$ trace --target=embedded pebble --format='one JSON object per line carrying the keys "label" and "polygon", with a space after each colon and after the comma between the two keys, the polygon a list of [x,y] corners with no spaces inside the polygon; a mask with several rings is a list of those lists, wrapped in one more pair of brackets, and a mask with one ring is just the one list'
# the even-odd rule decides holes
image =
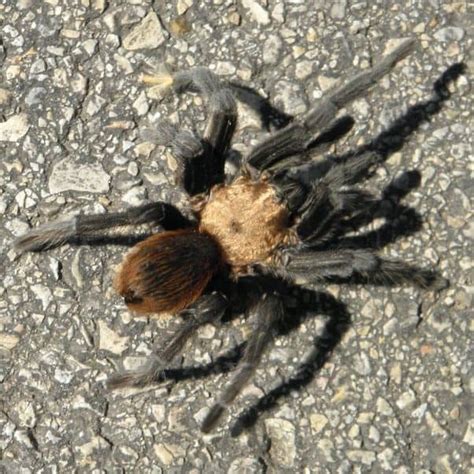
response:
{"label": "embedded pebble", "polygon": [[98,321],[99,333],[99,349],[106,350],[115,354],[120,354],[127,349],[128,345],[129,337],[125,336],[119,336],[118,334],[108,327],[106,323],[100,320]]}
{"label": "embedded pebble", "polygon": [[463,39],[465,33],[463,29],[459,27],[450,26],[448,27],[444,27],[438,30],[433,34],[436,40],[445,42],[450,41],[459,41]]}
{"label": "embedded pebble", "polygon": [[145,203],[147,199],[148,194],[146,188],[143,186],[135,186],[126,192],[121,198],[122,201],[127,203],[132,206],[137,206]]}
{"label": "embedded pebble", "polygon": [[271,418],[266,420],[265,421],[265,426],[271,441],[270,455],[275,463],[283,467],[289,468],[293,466],[296,458],[295,433],[295,428],[293,424],[286,420],[277,418]]}
{"label": "embedded pebble", "polygon": [[311,414],[310,417],[310,423],[312,430],[316,433],[320,433],[324,428],[327,425],[328,421],[327,417],[324,415],[316,413],[317,414]]}
{"label": "embedded pebble", "polygon": [[0,333],[0,347],[10,350],[12,349],[18,344],[19,340],[19,336],[14,334],[12,334]]}
{"label": "embedded pebble", "polygon": [[178,15],[183,15],[193,4],[193,0],[178,0],[176,8]]}
{"label": "embedded pebble", "polygon": [[21,112],[20,114],[12,116],[5,121],[0,123],[0,141],[15,142],[19,140],[25,136],[29,129],[28,119],[27,114]]}
{"label": "embedded pebble", "polygon": [[281,51],[282,51],[283,43],[279,35],[275,34],[271,34],[265,41],[263,51],[263,61],[267,64],[277,64],[280,59]]}
{"label": "embedded pebble", "polygon": [[258,23],[262,25],[268,25],[270,22],[270,16],[267,10],[255,0],[241,0],[243,7],[248,10],[252,19]]}
{"label": "embedded pebble", "polygon": [[166,38],[166,33],[161,24],[155,12],[151,11],[148,15],[125,36],[123,43],[124,48],[129,50],[148,49],[152,49],[156,48],[165,42]]}
{"label": "embedded pebble", "polygon": [[50,193],[54,194],[66,191],[79,191],[95,193],[106,193],[109,189],[110,176],[104,170],[100,164],[84,164],[78,163],[70,158],[65,158],[54,165],[48,183]]}

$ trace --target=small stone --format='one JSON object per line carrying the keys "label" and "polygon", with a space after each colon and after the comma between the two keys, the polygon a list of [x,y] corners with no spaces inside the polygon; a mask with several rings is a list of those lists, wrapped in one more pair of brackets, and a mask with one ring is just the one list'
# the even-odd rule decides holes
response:
{"label": "small stone", "polygon": [[46,95],[47,91],[44,87],[33,87],[28,93],[25,98],[25,100],[26,104],[30,106],[36,104],[40,103],[42,102],[45,95]]}
{"label": "small stone", "polygon": [[176,37],[180,37],[191,31],[192,28],[190,24],[187,20],[185,16],[180,16],[180,17],[173,19],[169,24],[169,31]]}
{"label": "small stone", "polygon": [[412,411],[411,416],[416,418],[420,418],[421,419],[425,414],[427,410],[428,404],[426,403],[424,403],[422,404],[414,410]]}
{"label": "small stone", "polygon": [[99,13],[103,13],[105,10],[106,6],[108,6],[107,0],[91,0],[91,4],[92,8],[99,12]]}
{"label": "small stone", "polygon": [[214,336],[216,332],[215,326],[211,324],[206,324],[200,329],[199,333],[199,337],[205,339],[212,339]]}
{"label": "small stone", "polygon": [[445,27],[438,30],[434,35],[436,40],[445,42],[452,41],[461,41],[464,36],[464,30],[459,27],[448,26],[450,27]]}
{"label": "small stone", "polygon": [[389,374],[392,381],[397,384],[400,385],[402,376],[401,371],[401,365],[399,362],[395,362],[391,368]]}
{"label": "small stone", "polygon": [[137,176],[139,172],[139,170],[138,166],[136,162],[130,162],[127,168],[127,171],[129,175],[133,176]]}
{"label": "small stone", "polygon": [[143,116],[144,115],[148,112],[149,108],[146,92],[142,91],[139,95],[137,99],[133,102],[132,106],[136,111],[139,116]]}
{"label": "small stone", "polygon": [[132,29],[124,39],[123,44],[124,48],[129,50],[148,49],[152,49],[156,48],[165,42],[166,38],[165,33],[157,16],[152,10],[141,22]]}
{"label": "small stone", "polygon": [[27,117],[26,113],[22,113],[17,115],[11,116],[9,119],[2,123],[0,123],[0,141],[15,142],[22,138],[28,132],[29,128]]}
{"label": "small stone", "polygon": [[81,44],[83,48],[89,56],[91,56],[96,52],[98,44],[98,40],[94,39],[88,39]]}
{"label": "small stone", "polygon": [[468,421],[468,425],[465,434],[463,438],[463,442],[469,444],[470,446],[474,446],[474,419],[472,419]]}
{"label": "small stone", "polygon": [[81,445],[74,445],[75,456],[79,464],[79,465],[86,466],[90,465],[92,459],[94,459],[94,456],[101,456],[103,459],[109,456],[105,453],[110,451],[111,447],[109,443],[105,439],[99,435],[93,435],[88,441]]}
{"label": "small stone", "polygon": [[236,70],[236,69],[233,63],[229,61],[217,61],[216,66],[215,73],[219,75],[234,75]]}
{"label": "small stone", "polygon": [[58,382],[66,385],[70,383],[74,376],[74,373],[70,371],[66,371],[59,368],[56,368],[54,372],[54,379]]}
{"label": "small stone", "polygon": [[307,32],[306,36],[306,40],[309,42],[314,42],[318,39],[318,35],[316,31],[313,27],[310,27]]}
{"label": "small stone", "polygon": [[147,196],[147,189],[143,186],[137,186],[132,188],[128,191],[122,196],[121,200],[133,206],[137,206],[145,203]]}
{"label": "small stone", "polygon": [[396,402],[396,404],[400,409],[404,409],[411,406],[415,403],[416,399],[416,395],[415,394],[412,390],[408,390],[402,394]]}
{"label": "small stone", "polygon": [[295,68],[295,74],[297,78],[297,79],[302,80],[306,79],[312,74],[313,66],[314,62],[305,60],[303,61],[298,62]]}
{"label": "small stone", "polygon": [[393,410],[388,402],[384,399],[380,397],[377,400],[376,405],[378,412],[382,413],[384,415],[388,416],[392,416],[393,414]]}
{"label": "small stone", "polygon": [[282,49],[283,44],[281,39],[277,34],[272,34],[266,39],[263,48],[263,60],[265,64],[277,64],[279,61]]}
{"label": "small stone", "polygon": [[378,444],[380,440],[380,434],[379,430],[375,427],[371,425],[369,428],[369,432],[368,436],[373,442]]}
{"label": "small stone", "polygon": [[258,459],[252,458],[239,458],[232,462],[228,470],[227,469],[227,474],[240,474],[262,472],[261,465]]}
{"label": "small stone", "polygon": [[318,78],[318,82],[321,89],[324,92],[330,89],[337,81],[337,79],[332,77],[328,77],[323,75],[319,75]]}
{"label": "small stone", "polygon": [[323,438],[325,439],[320,439],[317,444],[317,446],[323,459],[328,463],[332,463],[336,462],[333,455],[335,449],[334,444],[330,439]]}
{"label": "small stone", "polygon": [[317,413],[310,415],[310,423],[312,430],[316,433],[320,433],[324,428],[328,422],[328,418],[325,416],[321,414]]}
{"label": "small stone", "polygon": [[332,1],[332,5],[329,11],[329,15],[334,19],[340,20],[344,18],[345,16],[345,12],[347,4],[347,0],[337,0],[333,2]]}
{"label": "small stone", "polygon": [[361,375],[369,375],[371,372],[371,367],[369,359],[366,353],[362,352],[363,353],[357,354],[354,358],[354,362],[353,367],[358,374]]}
{"label": "small stone", "polygon": [[18,343],[19,341],[19,336],[12,334],[0,333],[0,347],[9,350],[13,349]]}
{"label": "small stone", "polygon": [[32,427],[36,424],[36,416],[33,407],[32,402],[28,400],[24,399],[18,402],[15,406],[15,410],[18,414],[18,418],[20,422],[21,426]]}
{"label": "small stone", "polygon": [[104,170],[100,164],[81,164],[74,161],[69,158],[65,158],[57,163],[53,168],[48,184],[51,195],[66,191],[79,191],[95,193],[106,193],[109,189],[110,176]]}
{"label": "small stone", "polygon": [[46,62],[42,59],[40,58],[35,61],[31,66],[30,70],[30,74],[33,75],[40,74],[46,71]]}
{"label": "small stone", "polygon": [[100,320],[98,321],[99,331],[99,349],[106,350],[115,354],[120,355],[127,347],[129,338],[120,336],[106,325],[106,323]]}
{"label": "small stone", "polygon": [[43,310],[46,310],[50,303],[52,299],[52,295],[51,291],[47,286],[38,284],[37,285],[33,285],[30,287],[33,292],[37,298],[41,301]]}
{"label": "small stone", "polygon": [[285,22],[285,6],[284,2],[279,2],[277,3],[276,3],[272,11],[271,17],[275,20],[281,24]]}
{"label": "small stone", "polygon": [[178,15],[183,15],[193,4],[193,0],[179,0],[177,1],[177,5],[176,7]]}
{"label": "small stone", "polygon": [[360,434],[360,428],[358,425],[354,425],[349,429],[348,434],[349,438],[354,439],[358,438]]}
{"label": "small stone", "polygon": [[103,107],[106,103],[106,99],[103,98],[98,95],[93,95],[93,96],[89,98],[85,107],[85,113],[91,117],[97,114]]}
{"label": "small stone", "polygon": [[165,406],[163,405],[153,405],[152,404],[151,409],[153,416],[158,423],[162,423],[165,419]]}
{"label": "small stone", "polygon": [[130,120],[114,120],[106,125],[105,128],[115,130],[113,129],[124,130],[129,130],[135,128],[135,122],[134,122]]}
{"label": "small stone", "polygon": [[280,81],[275,85],[276,93],[276,97],[275,101],[278,105],[282,105],[285,112],[290,113],[296,115],[303,113],[307,110],[307,106],[303,98],[303,93],[301,89],[295,84],[291,82],[287,81]]}
{"label": "small stone", "polygon": [[69,39],[76,39],[80,37],[80,31],[69,29],[62,29],[60,33],[61,35],[62,36]]}
{"label": "small stone", "polygon": [[8,91],[8,90],[1,88],[0,89],[0,105],[4,105],[3,106],[8,104],[12,96],[11,92]]}
{"label": "small stone", "polygon": [[270,16],[267,10],[264,9],[257,1],[253,0],[242,0],[242,4],[244,8],[248,9],[251,16],[253,20],[260,24],[264,25],[268,25],[270,22]]}
{"label": "small stone", "polygon": [[228,21],[232,24],[236,26],[239,26],[241,23],[241,17],[239,13],[235,11],[232,12],[228,14]]}
{"label": "small stone", "polygon": [[447,433],[441,426],[438,421],[434,418],[432,414],[428,411],[425,416],[426,421],[432,433],[436,435],[445,436],[447,435]]}
{"label": "small stone", "polygon": [[[386,448],[377,455],[377,457],[383,469],[388,472],[393,472],[393,468],[392,461],[394,455],[394,451],[390,448]],[[397,471],[401,474],[404,474],[410,471],[406,470],[401,469]],[[418,469],[417,474],[423,474],[423,472],[419,470]]]}
{"label": "small stone", "polygon": [[155,444],[154,446],[154,450],[155,454],[159,460],[160,462],[166,466],[170,465],[173,461],[174,458],[173,455],[168,448],[166,444]]}
{"label": "small stone", "polygon": [[70,80],[70,85],[73,91],[81,96],[84,96],[87,90],[87,88],[88,80],[82,75],[78,73]]}
{"label": "small stone", "polygon": [[367,465],[371,466],[370,465],[375,462],[376,458],[376,454],[374,452],[366,450],[349,450],[347,453],[347,458],[353,462],[361,463]]}
{"label": "small stone", "polygon": [[293,424],[286,420],[277,418],[273,418],[265,420],[265,425],[268,435],[271,439],[270,455],[274,461],[283,467],[290,468],[293,466],[296,458],[295,433],[295,428]]}
{"label": "small stone", "polygon": [[436,463],[433,467],[435,468],[430,472],[433,472],[445,474],[453,474],[456,472],[460,472],[456,469],[456,471],[455,471],[451,465],[449,461],[449,456],[450,455],[446,454],[442,456],[441,456],[436,459]]}

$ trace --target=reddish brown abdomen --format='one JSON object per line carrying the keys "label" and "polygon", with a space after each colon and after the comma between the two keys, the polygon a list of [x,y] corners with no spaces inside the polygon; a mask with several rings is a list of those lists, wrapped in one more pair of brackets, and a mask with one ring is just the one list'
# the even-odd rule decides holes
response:
{"label": "reddish brown abdomen", "polygon": [[194,230],[186,230],[170,231],[154,235],[136,245],[125,258],[115,280],[115,287],[130,309],[138,313],[175,313],[185,308],[197,299],[202,293],[209,281],[218,269],[221,262],[221,254],[217,243],[209,236]]}

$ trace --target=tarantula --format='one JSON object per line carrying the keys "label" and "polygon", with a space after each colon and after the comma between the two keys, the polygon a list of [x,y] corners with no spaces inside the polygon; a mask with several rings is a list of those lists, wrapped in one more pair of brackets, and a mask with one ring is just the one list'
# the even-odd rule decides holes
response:
{"label": "tarantula", "polygon": [[346,188],[383,159],[377,151],[368,151],[336,163],[314,183],[306,184],[290,176],[289,168],[307,163],[311,159],[313,143],[333,126],[338,111],[363,94],[413,49],[414,40],[407,40],[369,69],[358,74],[347,83],[334,88],[303,116],[297,118],[253,147],[244,159],[238,175],[225,184],[224,166],[237,121],[236,102],[231,84],[223,82],[209,70],[201,68],[179,72],[169,77],[147,75],[144,81],[161,87],[164,83],[178,92],[192,91],[202,94],[207,100],[208,117],[203,138],[165,122],[148,134],[148,139],[170,148],[178,164],[176,181],[193,198],[190,204],[196,220],[192,223],[170,204],[159,202],[130,208],[122,212],[96,215],[80,215],[70,220],[44,224],[16,240],[16,248],[22,251],[42,250],[113,228],[126,225],[159,224],[164,230],[136,244],[125,257],[115,279],[115,287],[131,311],[144,314],[174,313],[183,316],[179,328],[160,348],[155,349],[148,364],[140,369],[116,375],[109,379],[107,387],[144,386],[155,381],[201,325],[219,321],[243,296],[232,290],[240,278],[254,278],[261,297],[253,302],[255,324],[234,377],[207,414],[200,429],[208,433],[251,377],[272,337],[272,329],[285,315],[285,297],[278,290],[278,280],[304,285],[326,280],[385,275],[390,278],[413,281],[424,288],[433,284],[433,273],[396,261],[385,260],[368,250],[337,248],[336,233],[339,223],[365,205],[366,194]]}

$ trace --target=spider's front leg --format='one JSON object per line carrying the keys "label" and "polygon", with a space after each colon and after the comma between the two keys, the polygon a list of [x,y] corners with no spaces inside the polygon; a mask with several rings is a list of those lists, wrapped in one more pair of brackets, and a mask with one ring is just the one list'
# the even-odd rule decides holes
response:
{"label": "spider's front leg", "polygon": [[207,101],[208,117],[202,140],[189,131],[181,131],[175,126],[165,122],[153,130],[146,131],[144,137],[148,140],[164,146],[170,147],[173,155],[178,163],[178,181],[190,195],[208,191],[213,184],[223,181],[224,171],[225,155],[230,145],[237,121],[237,109],[235,100],[232,92],[228,85],[220,81],[218,77],[206,68],[197,68],[189,70],[181,71],[171,76],[155,75],[143,75],[144,83],[161,87],[164,82],[178,93],[189,91],[202,94]]}
{"label": "spider's front leg", "polygon": [[129,208],[123,212],[88,215],[79,215],[67,220],[60,220],[44,224],[31,230],[26,234],[15,240],[14,246],[19,252],[43,250],[61,245],[71,240],[98,234],[111,228],[147,224],[159,224],[169,230],[190,225],[176,208],[169,204],[161,202],[157,202]]}
{"label": "spider's front leg", "polygon": [[192,305],[181,313],[183,320],[178,328],[166,341],[155,348],[149,362],[144,366],[136,370],[120,373],[109,378],[107,382],[108,389],[113,389],[125,387],[143,387],[158,381],[162,372],[182,350],[186,343],[193,335],[199,327],[205,324],[217,321],[222,317],[228,306],[228,300],[222,293],[214,292],[203,296]]}

